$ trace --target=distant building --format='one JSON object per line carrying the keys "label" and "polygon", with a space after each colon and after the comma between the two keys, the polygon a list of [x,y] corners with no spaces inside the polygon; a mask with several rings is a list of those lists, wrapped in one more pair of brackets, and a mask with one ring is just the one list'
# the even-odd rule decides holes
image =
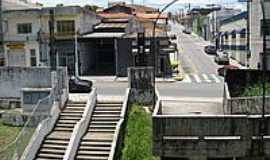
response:
{"label": "distant building", "polygon": [[40,14],[40,9],[29,9],[25,10],[8,10],[3,12],[4,47],[5,63],[6,66],[35,66],[39,65],[39,60],[40,52],[38,38],[41,27]]}
{"label": "distant building", "polygon": [[248,41],[247,22],[248,14],[247,12],[243,12],[239,14],[224,20],[220,22],[220,26],[219,31],[220,31],[217,37],[217,44],[218,48],[224,50],[230,54],[232,58],[239,62],[241,65],[249,67],[250,55],[248,51]]}
{"label": "distant building", "polygon": [[[41,7],[41,5],[37,3],[32,3],[28,1],[22,0],[1,0],[1,13],[3,13],[3,11],[12,10],[22,10],[33,9],[37,9]],[[0,51],[0,66],[2,66],[4,65],[6,60],[5,61],[4,48],[4,41],[3,43],[4,37],[4,32],[3,34],[5,27],[4,29],[5,22],[3,22],[3,14],[0,14],[0,21],[2,24],[0,28],[0,37],[1,35],[0,42],[0,46],[1,44]]]}
{"label": "distant building", "polygon": [[75,65],[78,65],[79,71],[84,66],[79,62],[84,60],[82,54],[86,54],[78,43],[79,64],[75,64],[75,36],[76,34],[79,40],[80,35],[93,31],[93,26],[98,23],[100,23],[101,18],[93,12],[81,7],[77,6],[62,6],[64,7],[43,8],[41,11],[41,25],[40,38],[41,56],[40,61],[45,65],[50,65],[49,50],[50,52],[49,43],[49,28],[50,10],[54,10],[54,20],[55,38],[56,60],[58,66],[67,66],[68,68],[69,74],[75,74]]}

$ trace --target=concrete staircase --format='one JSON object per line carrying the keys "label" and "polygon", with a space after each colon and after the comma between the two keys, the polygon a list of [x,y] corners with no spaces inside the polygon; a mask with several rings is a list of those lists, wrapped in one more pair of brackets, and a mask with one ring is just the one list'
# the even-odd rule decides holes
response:
{"label": "concrete staircase", "polygon": [[122,108],[122,102],[98,102],[95,107],[91,118],[87,132],[81,140],[80,145],[78,148],[76,158],[74,159],[83,160],[108,160],[111,150],[113,139],[117,124],[119,122]]}
{"label": "concrete staircase", "polygon": [[41,146],[40,147],[36,157],[37,160],[45,160],[52,159],[56,160],[59,159],[59,160],[64,158],[65,152],[69,143],[74,127],[78,121],[82,118],[86,104],[86,102],[68,102],[68,103],[63,111],[61,112],[59,117],[56,123],[54,128],[50,134],[46,136]]}

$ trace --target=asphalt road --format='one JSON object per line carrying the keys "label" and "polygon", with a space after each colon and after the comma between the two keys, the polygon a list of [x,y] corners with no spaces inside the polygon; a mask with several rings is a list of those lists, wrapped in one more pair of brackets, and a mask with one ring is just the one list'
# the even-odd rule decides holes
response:
{"label": "asphalt road", "polygon": [[184,29],[180,24],[172,23],[171,22],[172,29],[171,33],[177,35],[177,42],[180,54],[180,60],[182,63],[183,69],[184,69],[186,73],[190,73],[201,74],[203,73],[208,74],[216,74],[216,72],[219,67],[214,61],[214,57],[206,54],[204,51],[204,46],[208,45],[210,43],[205,41],[204,41],[197,36],[196,35],[188,34],[183,33],[182,30]]}
{"label": "asphalt road", "polygon": [[[189,100],[191,101],[195,99],[204,100],[216,101],[221,102],[223,94],[223,79],[215,74],[218,67],[214,62],[212,57],[205,54],[203,50],[204,46],[208,44],[196,36],[183,34],[181,25],[177,24],[172,24],[172,34],[177,34],[177,42],[180,49],[180,53],[181,57],[179,60],[183,66],[187,74],[186,78],[184,82],[168,83],[157,83],[157,87],[161,95],[162,99],[177,100]],[[96,82],[95,85],[98,90],[98,95],[109,96],[125,96],[125,91],[129,84],[122,82]],[[214,75],[215,81],[209,79]],[[204,80],[204,78],[208,78],[208,80]],[[189,76],[190,81],[187,81]]]}

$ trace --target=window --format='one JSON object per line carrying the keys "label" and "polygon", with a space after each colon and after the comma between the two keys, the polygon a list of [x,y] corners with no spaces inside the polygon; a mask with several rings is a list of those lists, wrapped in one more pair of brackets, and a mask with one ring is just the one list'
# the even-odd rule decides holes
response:
{"label": "window", "polygon": [[21,24],[17,24],[17,30],[18,34],[27,34],[32,33],[32,24],[30,23],[25,23]]}
{"label": "window", "polygon": [[8,32],[8,21],[4,21],[3,24],[3,32],[6,33]]}
{"label": "window", "polygon": [[70,33],[74,33],[75,31],[75,22],[71,20],[72,21],[57,21],[57,32],[60,33],[66,33],[64,34]]}
{"label": "window", "polygon": [[36,59],[36,50],[35,49],[31,49],[30,52],[30,54],[31,58],[30,56],[31,66],[37,66]]}

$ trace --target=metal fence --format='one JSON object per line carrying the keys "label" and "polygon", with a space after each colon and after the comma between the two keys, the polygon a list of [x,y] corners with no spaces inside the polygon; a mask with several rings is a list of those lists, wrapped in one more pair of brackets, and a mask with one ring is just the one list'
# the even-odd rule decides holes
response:
{"label": "metal fence", "polygon": [[39,113],[38,108],[45,105],[53,105],[55,97],[53,90],[52,90],[50,94],[50,95],[43,99],[39,100],[39,101],[31,113],[28,117],[28,119],[20,132],[15,140],[3,149],[0,150],[0,158],[1,160],[5,160],[20,159],[28,145],[36,129],[41,121],[47,118],[49,118],[50,114],[50,111],[46,112],[40,112]]}
{"label": "metal fence", "polygon": [[57,101],[61,104],[63,103],[58,101],[60,101],[60,95],[62,94],[62,90],[67,87],[67,85],[63,77],[59,76],[60,75],[64,75],[65,77],[67,71],[63,68],[64,69],[59,69],[57,75],[56,80],[53,84],[53,88],[51,90],[50,94],[46,97],[42,99],[40,99],[36,105],[33,110],[29,115],[27,120],[22,129],[14,141],[1,150],[0,148],[0,160],[18,160],[22,157],[24,152],[31,140],[40,122],[51,117],[51,110],[49,110],[45,112],[41,112],[37,109],[45,105],[49,105],[52,106],[56,100]]}

